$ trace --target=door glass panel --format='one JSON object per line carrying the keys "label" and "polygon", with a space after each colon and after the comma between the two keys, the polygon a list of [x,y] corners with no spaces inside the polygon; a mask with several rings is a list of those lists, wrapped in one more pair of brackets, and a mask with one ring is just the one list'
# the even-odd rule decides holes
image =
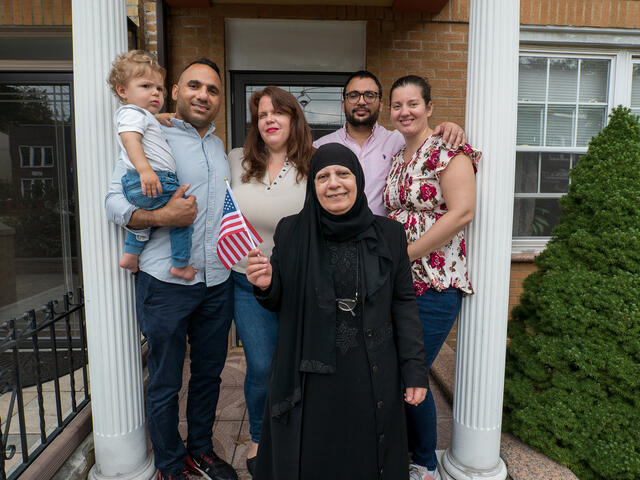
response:
{"label": "door glass panel", "polygon": [[50,300],[59,299],[63,293],[74,290],[80,283],[78,254],[73,135],[71,98],[72,92],[70,83],[34,82],[27,84],[0,79],[0,321],[20,316],[29,309],[38,308]]}
{"label": "door glass panel", "polygon": [[[278,85],[278,87],[292,94],[298,101],[302,108],[306,119],[310,126],[313,138],[315,140],[342,127],[345,121],[344,114],[341,107],[342,93],[342,87],[334,86],[286,86]],[[246,121],[245,130],[245,136],[248,131],[251,119],[251,116],[248,102],[252,94],[257,91],[264,89],[266,85],[247,85],[245,88]]]}

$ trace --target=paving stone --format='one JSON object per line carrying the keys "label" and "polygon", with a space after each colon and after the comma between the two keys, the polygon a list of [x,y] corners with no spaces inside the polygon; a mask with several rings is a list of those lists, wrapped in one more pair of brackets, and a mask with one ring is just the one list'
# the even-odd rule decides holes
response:
{"label": "paving stone", "polygon": [[235,387],[243,386],[246,370],[246,362],[243,353],[233,352],[227,356],[227,360],[221,376],[223,387],[232,386],[237,386]]}
{"label": "paving stone", "polygon": [[215,422],[213,434],[213,439],[214,449],[219,456],[228,462],[232,462],[236,446],[236,440],[238,439],[242,421],[240,420],[219,420]]}
{"label": "paving stone", "polygon": [[243,388],[236,386],[222,386],[220,393],[216,413],[216,419],[221,420],[243,420],[246,409]]}
{"label": "paving stone", "polygon": [[246,469],[246,458],[250,443],[249,423],[247,418],[242,423],[237,440],[235,442],[236,446],[232,464],[236,470]]}
{"label": "paving stone", "polygon": [[510,476],[514,480],[578,480],[578,477],[566,467],[554,461],[520,441],[518,438],[508,433],[503,433],[501,437],[501,456],[505,462]]}

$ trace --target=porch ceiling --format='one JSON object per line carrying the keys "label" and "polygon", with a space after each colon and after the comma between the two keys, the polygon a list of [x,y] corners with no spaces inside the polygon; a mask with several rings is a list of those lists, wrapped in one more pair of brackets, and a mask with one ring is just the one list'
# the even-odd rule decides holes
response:
{"label": "porch ceiling", "polygon": [[402,11],[416,11],[435,14],[439,13],[449,0],[350,0],[241,0],[165,0],[168,5],[172,7],[208,7],[217,4],[252,4],[293,5],[316,5],[320,4],[327,5],[375,6],[382,7],[390,7],[395,10]]}

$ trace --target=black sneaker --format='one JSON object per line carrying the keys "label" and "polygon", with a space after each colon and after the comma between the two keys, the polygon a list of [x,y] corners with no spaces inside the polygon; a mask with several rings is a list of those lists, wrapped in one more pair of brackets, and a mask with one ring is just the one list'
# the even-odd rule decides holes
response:
{"label": "black sneaker", "polygon": [[158,471],[157,474],[157,480],[187,480],[189,479],[187,471],[172,474],[166,475],[165,475]]}
{"label": "black sneaker", "polygon": [[238,480],[237,474],[232,466],[217,456],[213,450],[211,450],[207,453],[195,456],[188,454],[186,458],[186,466],[188,471],[199,474],[208,480]]}

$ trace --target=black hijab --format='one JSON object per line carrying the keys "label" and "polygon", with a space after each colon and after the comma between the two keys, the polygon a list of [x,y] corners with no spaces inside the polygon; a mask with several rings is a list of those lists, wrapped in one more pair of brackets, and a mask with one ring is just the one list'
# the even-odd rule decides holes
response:
{"label": "black hijab", "polygon": [[[308,208],[316,211],[321,225],[321,234],[324,238],[337,241],[345,241],[358,236],[370,226],[374,218],[368,204],[364,189],[365,184],[364,173],[357,157],[349,148],[337,143],[330,143],[320,147],[312,157],[307,185],[307,191],[305,204],[302,213]],[[319,171],[331,165],[339,165],[347,168],[356,176],[357,193],[356,200],[349,211],[341,215],[333,215],[322,208],[318,200],[314,180]]]}
{"label": "black hijab", "polygon": [[[280,278],[282,283],[282,289],[287,291],[288,305],[281,310],[279,335],[271,378],[271,415],[286,421],[286,413],[300,401],[302,394],[302,373],[331,374],[335,372],[336,300],[332,276],[328,264],[326,252],[326,240],[341,242],[355,241],[363,261],[359,262],[362,281],[358,288],[363,290],[362,299],[376,291],[384,283],[390,269],[390,256],[388,248],[382,239],[364,192],[365,178],[358,159],[349,148],[333,143],[321,146],[314,154],[310,164],[305,203],[299,214],[295,216],[290,230],[280,238],[281,244],[279,250],[288,253],[279,255]],[[356,178],[357,192],[355,201],[350,210],[341,215],[334,215],[323,209],[318,200],[314,179],[319,171],[330,165],[339,165],[348,168]]]}

